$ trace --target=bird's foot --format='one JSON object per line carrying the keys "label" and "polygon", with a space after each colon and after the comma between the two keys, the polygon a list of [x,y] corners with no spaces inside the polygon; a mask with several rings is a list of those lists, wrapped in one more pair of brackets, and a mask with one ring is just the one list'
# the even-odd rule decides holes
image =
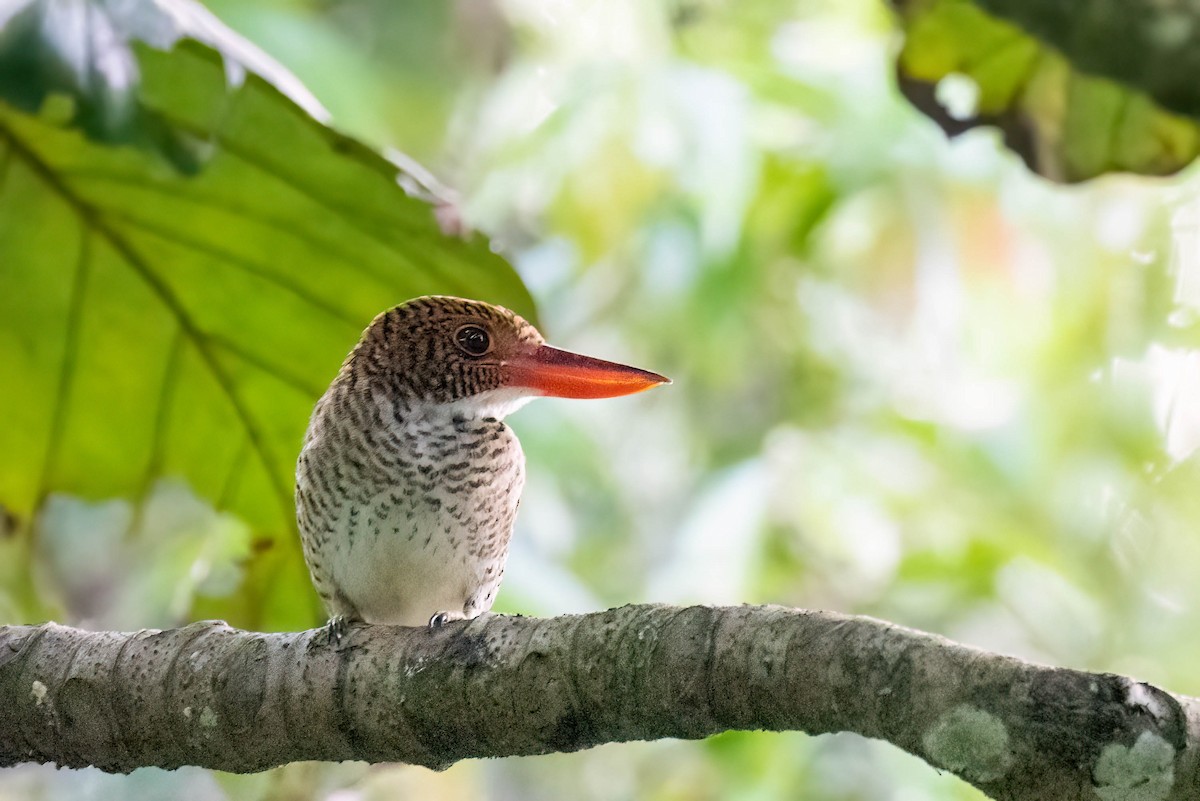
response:
{"label": "bird's foot", "polygon": [[325,628],[325,633],[327,644],[334,646],[339,646],[344,638],[349,632],[351,622],[350,618],[344,615],[336,615],[330,618]]}
{"label": "bird's foot", "polygon": [[466,619],[466,617],[462,612],[440,611],[431,616],[429,623],[429,629],[439,629],[451,622]]}

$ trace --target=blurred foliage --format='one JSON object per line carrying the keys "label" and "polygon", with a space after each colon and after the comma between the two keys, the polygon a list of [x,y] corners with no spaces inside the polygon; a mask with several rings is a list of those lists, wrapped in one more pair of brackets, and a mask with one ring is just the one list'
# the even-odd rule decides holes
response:
{"label": "blurred foliage", "polygon": [[[1193,170],[1167,181],[1112,176],[1067,190],[1030,175],[990,129],[974,128],[949,141],[894,85],[897,28],[912,22],[873,0],[662,1],[514,0],[210,0],[215,13],[300,74],[342,130],[377,145],[404,149],[461,192],[463,215],[513,256],[553,342],[666,372],[676,384],[653,393],[605,402],[540,401],[512,417],[529,459],[529,478],[499,610],[548,615],[631,602],[770,602],[866,613],[1041,662],[1121,672],[1196,695],[1200,551],[1200,186]],[[629,744],[534,759],[464,763],[437,775],[416,768],[298,765],[250,778],[146,771],[127,778],[29,767],[0,773],[0,796],[33,797],[644,799],[978,799],[977,793],[889,746],[856,738],[731,733],[702,742]],[[141,504],[54,496],[31,528],[33,574],[19,567],[0,584],[0,612],[9,620],[44,614],[92,625],[161,625],[183,615],[221,614],[246,558],[246,522],[191,497],[177,477],[148,485]],[[952,52],[948,75],[927,74],[935,100],[985,91]],[[332,345],[287,365],[322,384],[342,356]],[[342,304],[344,275],[305,272],[324,301]],[[1078,131],[1103,130],[1104,105],[1072,107]],[[172,182],[170,196],[193,191],[222,156],[217,147],[195,178]],[[230,315],[256,307],[259,292],[227,300]],[[286,579],[296,600],[309,592],[298,571]],[[253,144],[282,153],[269,126]],[[1116,163],[1111,152],[1095,160],[1084,143],[1079,164]],[[284,333],[307,338],[310,314]],[[283,226],[320,236],[323,222]],[[96,184],[93,198],[125,197]]]}
{"label": "blurred foliage", "polygon": [[[1020,154],[1031,169],[1057,180],[1075,182],[1117,170],[1158,175],[1175,173],[1192,162],[1200,151],[1200,132],[1195,121],[1162,110],[1148,96],[1108,80],[1077,72],[1062,56],[1011,24],[991,17],[969,0],[895,0],[905,32],[905,43],[898,59],[902,89],[912,102],[953,135],[980,124],[996,125],[1004,132],[1007,145]],[[949,76],[968,79],[947,82],[939,95],[936,87]]]}

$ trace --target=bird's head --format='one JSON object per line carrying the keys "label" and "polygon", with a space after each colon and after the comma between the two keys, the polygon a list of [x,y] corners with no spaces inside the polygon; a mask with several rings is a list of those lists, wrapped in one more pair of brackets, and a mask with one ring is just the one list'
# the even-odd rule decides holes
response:
{"label": "bird's head", "polygon": [[478,301],[446,296],[426,296],[412,300],[377,315],[344,366],[343,376],[356,384],[363,382],[410,403],[450,407],[473,408],[479,415],[501,417],[532,397],[603,398],[635,393],[670,381],[658,374],[549,347],[534,326],[510,310]]}

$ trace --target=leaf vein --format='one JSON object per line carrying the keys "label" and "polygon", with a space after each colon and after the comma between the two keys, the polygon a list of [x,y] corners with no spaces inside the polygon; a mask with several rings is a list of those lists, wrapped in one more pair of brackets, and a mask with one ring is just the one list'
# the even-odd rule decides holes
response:
{"label": "leaf vein", "polygon": [[154,478],[159,475],[163,461],[164,441],[174,399],[184,338],[182,329],[178,326],[173,335],[163,373],[156,407],[154,424],[148,461],[139,496],[145,496]]}
{"label": "leaf vein", "polygon": [[[186,203],[203,208],[215,209],[233,214],[294,239],[315,251],[327,255],[349,269],[377,281],[392,284],[400,274],[372,269],[356,254],[343,251],[327,242],[307,234],[294,220],[281,219],[264,215],[261,210],[231,201],[219,200],[181,192],[174,188],[157,183],[97,170],[71,169],[62,173],[96,184],[107,183],[134,187],[169,197],[172,201]],[[144,224],[127,213],[104,209],[110,217],[120,215],[140,224]]]}
{"label": "leaf vein", "polygon": [[[364,235],[389,249],[407,265],[415,270],[416,266],[410,257],[397,244],[394,239],[383,235],[371,225],[364,224],[360,214],[345,208],[314,192],[308,187],[277,169],[259,155],[222,136],[219,131],[204,130],[190,121],[160,110],[163,118],[178,128],[201,138],[211,138],[227,153],[263,173],[288,186],[321,207],[333,213]],[[435,274],[438,280],[455,287],[458,294],[471,295],[471,288],[458,277],[448,273],[436,260],[428,260],[423,266],[425,271]]]}
{"label": "leaf vein", "polygon": [[56,464],[66,421],[78,358],[80,322],[91,259],[91,234],[81,220],[79,250],[76,261],[64,324],[64,344],[46,449],[37,492],[34,497],[35,504],[40,506],[49,490],[50,483]]}
{"label": "leaf vein", "polygon": [[333,318],[353,326],[356,333],[364,326],[364,320],[336,306],[298,285],[289,282],[282,277],[249,260],[213,245],[188,236],[178,231],[141,219],[125,212],[105,211],[104,217],[122,222],[168,242],[205,254],[287,291]]}
{"label": "leaf vein", "polygon": [[262,463],[270,485],[284,513],[284,519],[294,523],[294,511],[291,505],[291,496],[274,467],[274,460],[262,432],[237,392],[232,379],[216,358],[203,331],[198,328],[180,300],[144,257],[114,229],[106,223],[96,208],[81,198],[44,162],[6,126],[0,126],[16,155],[28,164],[56,194],[60,195],[76,212],[83,224],[105,239],[177,319],[182,330],[195,347],[203,362],[212,374],[242,425],[256,454]]}
{"label": "leaf vein", "polygon": [[251,352],[236,342],[218,334],[209,334],[208,338],[214,344],[270,376],[295,389],[314,400],[324,392],[324,388],[309,383],[305,378],[289,373],[277,365],[269,363],[260,356]]}

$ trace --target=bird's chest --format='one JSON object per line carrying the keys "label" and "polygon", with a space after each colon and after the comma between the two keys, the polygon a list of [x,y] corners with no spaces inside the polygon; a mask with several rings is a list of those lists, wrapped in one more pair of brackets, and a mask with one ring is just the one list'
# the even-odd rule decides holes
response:
{"label": "bird's chest", "polygon": [[382,445],[362,470],[367,474],[361,505],[348,507],[346,533],[354,544],[374,543],[379,548],[428,551],[432,555],[454,553],[486,558],[507,547],[524,477],[522,449],[509,428],[496,421],[445,423],[417,423],[378,435]]}
{"label": "bird's chest", "polygon": [[323,441],[323,446],[342,449],[340,454],[311,455],[312,460],[336,464],[341,487],[328,537],[316,540],[313,559],[327,572],[330,585],[347,598],[367,620],[419,624],[441,609],[461,609],[471,598],[486,597],[489,602],[502,574],[524,477],[523,455],[513,432],[495,419],[470,421],[420,422],[389,428],[346,432]]}

